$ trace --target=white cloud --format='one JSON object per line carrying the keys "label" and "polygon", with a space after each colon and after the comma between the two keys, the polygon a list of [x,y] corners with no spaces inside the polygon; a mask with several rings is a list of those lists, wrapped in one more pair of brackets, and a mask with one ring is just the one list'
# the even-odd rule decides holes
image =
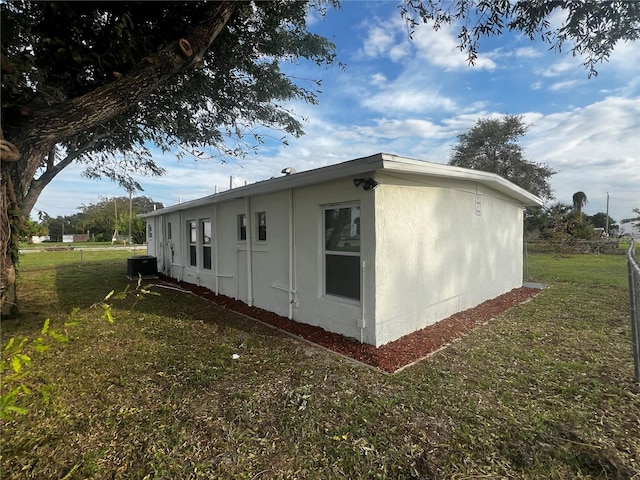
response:
{"label": "white cloud", "polygon": [[549,90],[554,92],[563,91],[569,90],[573,88],[577,85],[581,83],[582,83],[582,81],[576,80],[566,80],[568,81],[563,81],[557,82],[553,84],[549,87]]}
{"label": "white cloud", "polygon": [[604,200],[607,192],[615,194],[618,204],[612,207],[619,218],[613,217],[618,220],[640,204],[640,114],[640,98],[611,97],[584,107],[548,115],[532,114],[527,118],[534,121],[526,140],[526,153],[530,160],[548,164],[559,172],[550,179],[558,200],[568,204],[574,191],[584,191],[591,200],[586,212],[593,214],[605,209]]}
{"label": "white cloud", "polygon": [[518,58],[523,58],[527,59],[532,58],[537,58],[542,56],[542,53],[536,49],[532,47],[523,47],[517,48],[514,52],[514,56]]}
{"label": "white cloud", "polygon": [[400,112],[428,112],[436,110],[453,111],[457,108],[455,101],[440,94],[438,90],[431,90],[423,85],[400,82],[395,82],[377,93],[362,99],[362,105],[367,108],[376,112],[394,112],[397,114]]}
{"label": "white cloud", "polygon": [[369,28],[367,36],[363,43],[362,50],[363,54],[367,57],[374,58],[388,56],[389,52],[395,44],[395,40],[394,36],[389,29],[383,28],[380,26],[374,26]]}
{"label": "white cloud", "polygon": [[413,43],[418,52],[417,54],[418,58],[431,64],[445,69],[445,71],[466,70],[464,69],[492,70],[497,67],[496,63],[487,56],[481,52],[479,53],[474,66],[470,66],[467,60],[466,54],[459,49],[457,35],[453,26],[444,26],[437,31],[429,26],[421,25],[415,29]]}
{"label": "white cloud", "polygon": [[576,63],[564,60],[553,63],[551,66],[539,71],[539,74],[543,76],[548,78],[555,77],[576,71]]}
{"label": "white cloud", "polygon": [[376,86],[380,86],[384,85],[387,81],[388,80],[386,76],[384,74],[380,73],[376,73],[371,76],[371,84]]}

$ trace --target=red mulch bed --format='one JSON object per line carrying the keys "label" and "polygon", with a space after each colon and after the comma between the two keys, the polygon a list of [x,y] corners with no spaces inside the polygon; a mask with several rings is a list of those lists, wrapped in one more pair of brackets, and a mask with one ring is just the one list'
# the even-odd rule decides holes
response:
{"label": "red mulch bed", "polygon": [[392,372],[421,359],[459,338],[478,325],[486,322],[512,307],[522,303],[537,294],[541,290],[522,286],[470,309],[455,314],[439,322],[407,335],[377,348],[372,345],[364,344],[341,335],[327,331],[320,327],[304,324],[256,307],[250,307],[241,301],[222,295],[217,295],[209,289],[173,279],[161,275],[162,280],[180,287],[217,304],[298,336],[329,349],[385,371]]}

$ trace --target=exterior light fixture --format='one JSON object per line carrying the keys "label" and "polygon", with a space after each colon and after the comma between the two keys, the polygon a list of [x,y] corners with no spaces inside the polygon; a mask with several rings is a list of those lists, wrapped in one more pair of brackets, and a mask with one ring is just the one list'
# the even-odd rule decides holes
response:
{"label": "exterior light fixture", "polygon": [[378,182],[371,178],[366,179],[362,178],[354,178],[353,181],[355,187],[358,187],[362,185],[364,190],[371,190],[376,188],[379,184]]}

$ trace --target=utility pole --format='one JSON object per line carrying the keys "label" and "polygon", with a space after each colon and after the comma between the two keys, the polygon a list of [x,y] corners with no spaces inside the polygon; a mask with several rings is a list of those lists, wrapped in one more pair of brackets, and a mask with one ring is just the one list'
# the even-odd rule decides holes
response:
{"label": "utility pole", "polygon": [[118,232],[117,227],[118,218],[117,211],[117,204],[115,196],[114,198],[114,205],[115,217],[114,232],[112,238],[112,244],[117,240],[117,236]]}
{"label": "utility pole", "polygon": [[130,188],[129,193],[129,244],[132,244],[132,196],[132,192]]}
{"label": "utility pole", "polygon": [[605,234],[608,238],[609,234],[609,194],[607,191],[606,196],[607,194],[606,201],[606,221]]}

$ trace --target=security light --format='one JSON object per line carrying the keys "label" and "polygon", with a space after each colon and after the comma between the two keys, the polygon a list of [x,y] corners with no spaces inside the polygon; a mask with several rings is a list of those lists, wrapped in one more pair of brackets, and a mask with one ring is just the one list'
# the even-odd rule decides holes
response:
{"label": "security light", "polygon": [[379,184],[378,182],[371,178],[368,178],[364,183],[364,190],[368,190],[375,189]]}
{"label": "security light", "polygon": [[368,190],[375,189],[379,184],[378,182],[371,178],[366,179],[364,178],[354,178],[353,181],[355,187],[358,187],[362,185],[364,190]]}

